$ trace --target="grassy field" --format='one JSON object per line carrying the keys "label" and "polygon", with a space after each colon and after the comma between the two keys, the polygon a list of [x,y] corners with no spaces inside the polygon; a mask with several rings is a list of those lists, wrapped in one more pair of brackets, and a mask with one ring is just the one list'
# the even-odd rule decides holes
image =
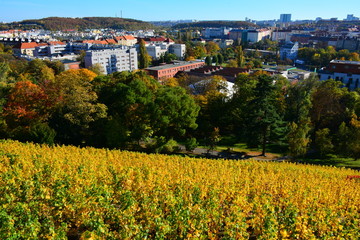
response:
{"label": "grassy field", "polygon": [[237,161],[204,159],[90,148],[79,148],[71,146],[49,146],[0,140],[0,239],[265,239],[360,239],[360,191],[359,172],[351,169],[260,161]]}
{"label": "grassy field", "polygon": [[350,158],[344,158],[330,155],[326,157],[328,158],[319,159],[321,158],[315,158],[299,159],[297,160],[298,162],[311,164],[318,165],[325,165],[339,167],[344,167],[351,168],[355,169],[360,170],[360,159],[354,160],[356,159]]}

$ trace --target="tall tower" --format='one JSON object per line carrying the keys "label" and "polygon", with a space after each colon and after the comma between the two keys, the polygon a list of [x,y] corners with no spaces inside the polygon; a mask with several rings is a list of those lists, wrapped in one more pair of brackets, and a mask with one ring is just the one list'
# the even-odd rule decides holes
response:
{"label": "tall tower", "polygon": [[291,22],[291,14],[280,14],[280,22],[282,23],[286,23]]}

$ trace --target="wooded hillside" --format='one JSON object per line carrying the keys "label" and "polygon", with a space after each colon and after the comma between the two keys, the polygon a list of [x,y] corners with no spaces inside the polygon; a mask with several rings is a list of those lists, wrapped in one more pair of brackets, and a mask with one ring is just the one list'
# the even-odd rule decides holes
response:
{"label": "wooded hillside", "polygon": [[253,27],[257,26],[256,25],[252,23],[241,21],[199,21],[201,22],[184,23],[178,24],[173,27],[173,28],[177,29],[188,28],[202,28],[211,27],[215,28],[220,27],[242,28]]}
{"label": "wooded hillside", "polygon": [[144,29],[155,28],[152,24],[138,20],[122,18],[106,17],[96,17],[74,18],[50,17],[42,19],[24,20],[20,22],[16,22],[5,24],[0,25],[0,29],[6,29],[19,28],[23,29],[42,28],[48,30],[55,30],[76,29],[78,30],[90,28],[95,28],[97,29],[102,28],[107,28],[122,29],[131,30]]}

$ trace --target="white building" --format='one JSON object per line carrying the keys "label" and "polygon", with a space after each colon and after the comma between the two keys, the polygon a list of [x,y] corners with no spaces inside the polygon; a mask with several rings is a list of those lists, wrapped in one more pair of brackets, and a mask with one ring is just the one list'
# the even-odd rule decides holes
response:
{"label": "white building", "polygon": [[276,30],[272,32],[271,39],[273,41],[282,41],[289,42],[291,38],[292,34],[291,30]]}
{"label": "white building", "polygon": [[146,49],[148,53],[152,58],[153,59],[157,60],[162,56],[160,55],[164,55],[167,51],[168,50],[166,45],[162,44],[157,45],[153,44],[154,45],[150,45],[146,46]]}
{"label": "white building", "polygon": [[247,41],[252,42],[258,42],[265,39],[269,39],[271,36],[271,30],[267,29],[257,29],[255,30],[249,30],[247,33]]}
{"label": "white building", "polygon": [[99,64],[102,66],[104,74],[110,74],[114,72],[128,71],[132,71],[138,69],[138,61],[137,52],[135,48],[125,49],[118,48],[116,49],[92,50],[86,52],[85,61],[85,67],[89,67],[95,64]]}
{"label": "white building", "polygon": [[207,28],[204,30],[203,30],[202,34],[206,39],[215,38],[222,38],[227,37],[229,33],[231,30],[231,28],[221,27],[223,28]]}
{"label": "white building", "polygon": [[175,54],[179,59],[183,59],[185,55],[186,49],[186,45],[184,44],[171,44],[169,47],[169,53]]}
{"label": "white building", "polygon": [[186,51],[186,45],[184,44],[164,43],[160,43],[162,44],[148,44],[146,47],[148,53],[153,59],[157,60],[162,56],[160,55],[164,55],[166,52],[174,54],[179,58],[177,59],[183,59]]}
{"label": "white building", "polygon": [[338,81],[340,81],[348,88],[352,90],[360,87],[360,62],[358,61],[332,60],[329,64],[329,66],[319,72],[319,76],[320,80],[334,79]]}

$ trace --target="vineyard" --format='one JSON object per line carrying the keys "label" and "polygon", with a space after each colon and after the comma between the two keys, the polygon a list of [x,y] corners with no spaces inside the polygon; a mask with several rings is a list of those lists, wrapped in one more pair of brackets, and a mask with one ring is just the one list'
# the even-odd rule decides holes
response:
{"label": "vineyard", "polygon": [[360,179],[355,177],[359,172],[347,169],[281,163],[250,161],[226,161],[190,158],[91,148],[79,148],[68,146],[54,146],[27,144],[11,141],[0,141],[0,239],[268,239],[360,239]]}

